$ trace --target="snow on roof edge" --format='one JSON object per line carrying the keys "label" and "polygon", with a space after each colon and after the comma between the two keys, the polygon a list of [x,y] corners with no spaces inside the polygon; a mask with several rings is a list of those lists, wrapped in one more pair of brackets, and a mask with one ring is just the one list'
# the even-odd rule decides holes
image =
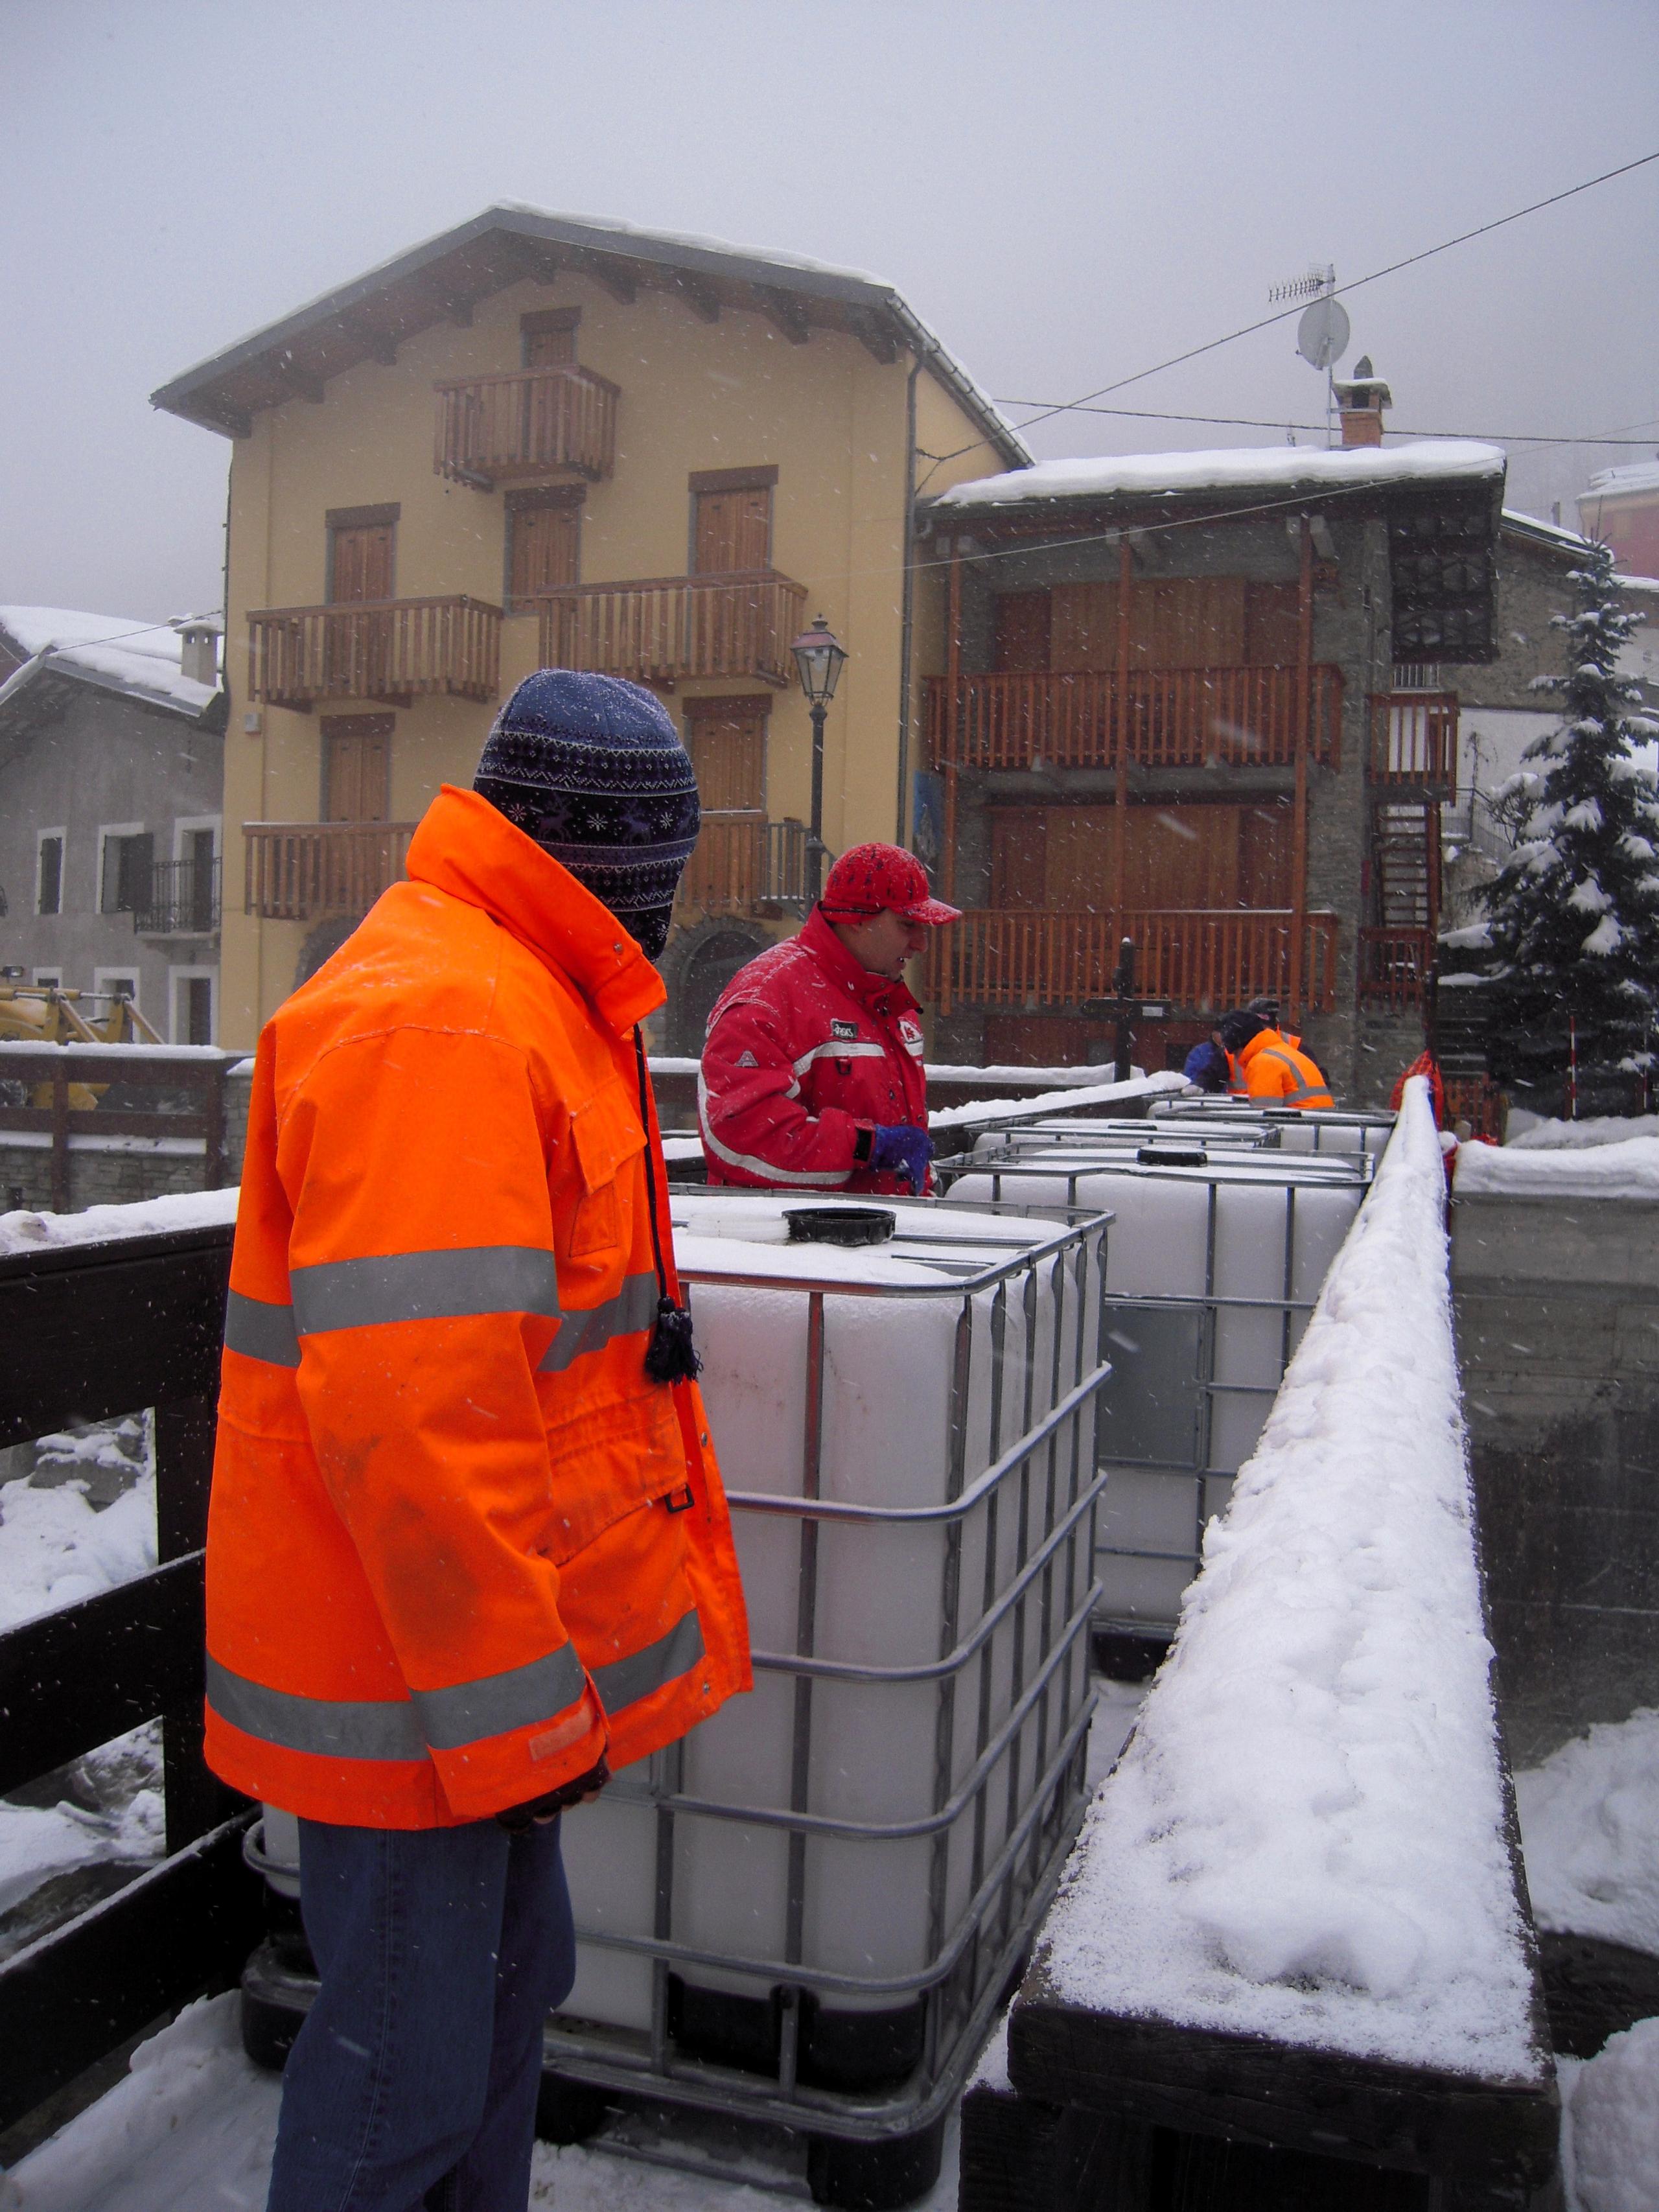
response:
{"label": "snow on roof edge", "polygon": [[1503,448],[1473,440],[1417,441],[1395,447],[1310,448],[1253,447],[1059,459],[957,484],[930,502],[937,509],[959,510],[1065,500],[1161,495],[1274,487],[1342,490],[1457,477],[1501,478],[1508,463]]}

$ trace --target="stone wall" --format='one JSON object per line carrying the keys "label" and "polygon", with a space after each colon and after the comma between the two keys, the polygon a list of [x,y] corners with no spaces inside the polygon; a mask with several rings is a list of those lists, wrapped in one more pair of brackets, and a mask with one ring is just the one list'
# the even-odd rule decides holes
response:
{"label": "stone wall", "polygon": [[1483,1196],[1455,1199],[1452,1210],[1453,1281],[1465,1398],[1504,1708],[1514,1763],[1528,1765],[1594,1722],[1622,1719],[1636,1706],[1659,1704],[1659,1205],[1627,1199],[1514,1199]]}

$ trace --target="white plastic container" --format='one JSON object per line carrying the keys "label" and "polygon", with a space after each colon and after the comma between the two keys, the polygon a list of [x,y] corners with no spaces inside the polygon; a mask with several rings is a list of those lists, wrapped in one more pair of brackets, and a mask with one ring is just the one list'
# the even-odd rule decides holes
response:
{"label": "white plastic container", "polygon": [[1220,1148],[1200,1166],[1159,1167],[1059,1142],[1046,1152],[1034,1148],[984,1162],[951,1184],[951,1200],[999,1200],[1040,1208],[1079,1206],[1113,1213],[1107,1266],[1107,1351],[1117,1372],[1103,1405],[1099,1448],[1111,1475],[1103,1500],[1097,1568],[1102,1623],[1164,1628],[1177,1619],[1181,1595],[1194,1572],[1204,1523],[1226,1506],[1233,1475],[1252,1451],[1320,1286],[1365,1194],[1369,1162],[1358,1154],[1326,1157],[1268,1150],[1226,1157]]}
{"label": "white plastic container", "polygon": [[[816,1987],[824,2007],[888,2012],[911,2001],[962,1926],[978,1885],[1054,1778],[1054,1762],[1085,1712],[1095,1396],[1103,1376],[1098,1342],[1103,1230],[890,1200],[899,1233],[878,1247],[785,1243],[794,1196],[684,1192],[672,1196],[674,1243],[704,1364],[702,1382],[729,1498],[757,1657],[756,1688],[566,1821],[565,1846],[580,1933],[577,1982],[564,2013],[617,2028],[652,2027],[654,1979],[651,1955],[593,1940],[606,1936],[665,1945],[667,1965],[690,1988],[767,2003],[781,1983]],[[1016,1449],[1070,1395],[1077,1402],[1035,1453]]]}

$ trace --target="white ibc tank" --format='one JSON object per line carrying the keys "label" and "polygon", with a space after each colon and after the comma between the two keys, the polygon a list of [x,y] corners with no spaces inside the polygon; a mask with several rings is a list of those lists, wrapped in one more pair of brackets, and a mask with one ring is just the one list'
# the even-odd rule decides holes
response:
{"label": "white ibc tank", "polygon": [[[986,1163],[956,1180],[950,1198],[1110,1210],[1106,1352],[1118,1370],[1099,1433],[1112,1474],[1101,1504],[1098,1570],[1102,1619],[1167,1625],[1176,1619],[1206,1520],[1226,1507],[1233,1475],[1254,1449],[1288,1359],[1301,1338],[1311,1304],[1364,1198],[1368,1163],[1360,1158],[1264,1151],[1175,1169],[1059,1147]],[[1126,1424],[1133,1431],[1135,1465],[1110,1456]],[[1133,1397],[1122,1423],[1115,1419],[1118,1396]]]}
{"label": "white ibc tank", "polygon": [[[872,1983],[924,1972],[1017,1822],[1086,1698],[1089,1489],[1093,1480],[1092,1396],[1060,1426],[1060,1439],[976,1495],[975,1485],[1099,1366],[1099,1237],[1054,1223],[901,1203],[893,1241],[860,1249],[785,1243],[794,1197],[674,1192],[674,1243],[704,1364],[701,1379],[733,1521],[757,1664],[755,1688],[566,1822],[565,1845],[579,1926],[592,1933],[664,1939],[708,1955],[676,1969],[700,1988],[763,1997],[789,1966]],[[651,2023],[653,1968],[648,1957],[584,1941],[568,2014],[628,2027]],[[1077,1498],[1086,1504],[1021,1603],[1007,1595]],[[865,1516],[810,1517],[769,1504],[812,1497]],[[881,2009],[903,1999],[830,1988],[826,2002]],[[966,1492],[975,1501],[954,1517],[881,1517],[937,1510]],[[999,1617],[970,1655],[941,1668],[992,1614]],[[957,1796],[964,1802],[937,1838],[928,1824]],[[791,1856],[791,1810],[813,1821]],[[908,1836],[855,1832],[908,1825]],[[714,1807],[773,1816],[744,1821]]]}

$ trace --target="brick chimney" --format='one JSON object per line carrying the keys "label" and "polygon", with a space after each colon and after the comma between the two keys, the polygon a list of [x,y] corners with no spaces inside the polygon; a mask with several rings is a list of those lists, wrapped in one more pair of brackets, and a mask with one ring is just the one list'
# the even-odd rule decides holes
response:
{"label": "brick chimney", "polygon": [[1335,380],[1334,387],[1340,413],[1343,447],[1380,447],[1382,441],[1382,411],[1392,405],[1392,394],[1386,382],[1376,375],[1369,356],[1360,357],[1351,380]]}
{"label": "brick chimney", "polygon": [[181,643],[181,672],[185,678],[215,689],[219,684],[218,653],[219,625],[209,618],[181,624],[179,630]]}

